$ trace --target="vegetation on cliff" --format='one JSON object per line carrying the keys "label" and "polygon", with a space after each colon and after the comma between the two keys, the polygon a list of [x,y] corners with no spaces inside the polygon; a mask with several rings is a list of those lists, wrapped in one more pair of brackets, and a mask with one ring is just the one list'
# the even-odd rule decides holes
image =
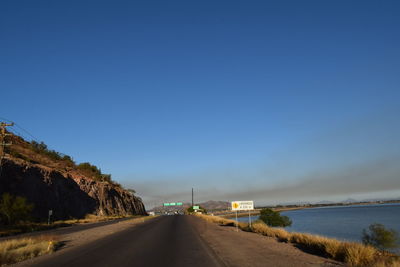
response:
{"label": "vegetation on cliff", "polygon": [[34,140],[28,142],[16,135],[11,135],[10,139],[14,145],[5,148],[7,149],[4,151],[12,157],[20,159],[33,164],[41,164],[45,166],[51,167],[61,171],[74,171],[97,181],[106,182],[118,186],[122,186],[111,179],[111,174],[102,173],[101,169],[94,165],[88,162],[78,163],[75,162],[72,157],[48,148],[48,146],[43,142],[38,142]]}

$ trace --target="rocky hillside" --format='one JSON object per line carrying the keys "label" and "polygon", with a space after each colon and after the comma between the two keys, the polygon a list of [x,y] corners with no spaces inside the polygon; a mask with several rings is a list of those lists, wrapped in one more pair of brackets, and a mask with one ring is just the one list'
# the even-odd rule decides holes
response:
{"label": "rocky hillside", "polygon": [[33,217],[38,220],[47,218],[48,210],[53,210],[54,219],[81,218],[87,214],[106,215],[122,215],[147,214],[140,198],[111,180],[111,175],[104,174],[96,167],[88,163],[75,165],[71,157],[47,149],[44,144],[30,143],[17,136],[11,136],[8,141],[12,141],[13,145],[7,148],[6,159],[2,159],[2,169],[0,179],[0,195],[7,192],[13,195],[26,197],[28,201],[34,204]]}

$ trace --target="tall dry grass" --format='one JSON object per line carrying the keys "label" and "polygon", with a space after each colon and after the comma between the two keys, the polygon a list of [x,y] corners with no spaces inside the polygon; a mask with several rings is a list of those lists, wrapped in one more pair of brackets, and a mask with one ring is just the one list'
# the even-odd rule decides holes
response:
{"label": "tall dry grass", "polygon": [[131,218],[140,217],[142,216],[132,215],[120,215],[106,216],[102,216],[91,214],[87,214],[83,219],[79,219],[63,220],[54,222],[54,224],[60,223],[61,224],[65,223],[69,224],[86,223],[91,223],[98,222],[107,221],[125,218]]}
{"label": "tall dry grass", "polygon": [[57,247],[59,243],[55,236],[41,236],[39,237],[13,239],[0,242],[0,266],[8,265],[31,258],[45,254],[52,253]]}
{"label": "tall dry grass", "polygon": [[84,219],[77,219],[61,220],[55,221],[48,225],[47,223],[43,223],[27,222],[16,225],[10,226],[2,226],[0,229],[0,237],[10,236],[24,233],[28,232],[32,232],[52,229],[57,228],[70,226],[75,224],[88,223],[92,223],[119,219],[126,218],[141,218],[144,216],[132,215],[126,215],[104,216],[100,216],[91,214],[87,214]]}
{"label": "tall dry grass", "polygon": [[197,216],[207,221],[220,224],[221,225],[229,225],[236,226],[245,231],[249,231],[261,234],[265,236],[271,237],[283,242],[293,243],[303,250],[329,258],[346,263],[349,266],[358,266],[363,267],[367,266],[388,267],[400,267],[400,258],[390,253],[383,253],[371,246],[367,246],[360,243],[340,241],[336,239],[315,235],[303,233],[292,233],[280,228],[273,228],[260,221],[253,223],[251,228],[247,223],[238,223],[234,220],[227,219],[216,216],[211,216],[199,214]]}

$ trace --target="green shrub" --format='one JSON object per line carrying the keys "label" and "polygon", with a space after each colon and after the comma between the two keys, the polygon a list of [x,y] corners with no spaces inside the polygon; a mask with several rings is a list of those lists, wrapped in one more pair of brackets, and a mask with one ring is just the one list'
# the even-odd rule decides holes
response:
{"label": "green shrub", "polygon": [[102,178],[101,175],[102,174],[100,169],[98,169],[95,165],[91,165],[89,162],[85,162],[77,165],[77,168],[82,171],[90,174],[91,175],[98,177],[98,178]]}
{"label": "green shrub", "polygon": [[63,155],[62,160],[67,162],[74,166],[75,164],[74,160],[72,159],[73,158],[67,155]]}
{"label": "green shrub", "polygon": [[22,220],[27,220],[33,208],[33,204],[28,203],[25,198],[17,196],[13,196],[8,193],[4,193],[1,197],[0,204],[0,216],[4,219],[5,223],[10,225]]}
{"label": "green shrub", "polygon": [[47,145],[43,142],[41,142],[39,143],[33,140],[30,144],[31,144],[31,148],[36,152],[40,154],[45,155],[50,158],[54,160],[61,160],[69,162],[74,164],[74,162],[71,157],[67,155],[63,155],[62,153],[56,152],[58,151],[48,149]]}
{"label": "green shrub", "polygon": [[376,224],[371,224],[368,228],[368,230],[364,229],[362,233],[362,242],[367,245],[371,245],[381,250],[394,248],[398,247],[399,238],[398,234],[395,230],[391,229],[386,229],[385,226],[381,224],[375,223]]}
{"label": "green shrub", "polygon": [[267,225],[271,226],[275,226],[284,227],[289,226],[293,223],[292,222],[289,217],[280,215],[280,213],[269,208],[265,208],[260,211],[260,215],[259,219],[266,223]]}
{"label": "green shrub", "polygon": [[16,158],[19,158],[30,162],[31,160],[29,158],[22,154],[16,151],[12,150],[8,150],[7,153]]}
{"label": "green shrub", "polygon": [[[200,212],[204,214],[207,214],[207,210],[204,208],[200,206],[199,207],[198,212]],[[195,211],[191,205],[189,208],[187,208],[186,212],[190,214],[195,212]]]}

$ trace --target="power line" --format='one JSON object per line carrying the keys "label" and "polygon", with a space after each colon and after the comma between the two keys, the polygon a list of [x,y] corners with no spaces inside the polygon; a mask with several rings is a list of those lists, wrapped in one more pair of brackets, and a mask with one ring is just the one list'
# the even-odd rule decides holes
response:
{"label": "power line", "polygon": [[[25,136],[15,129],[16,128],[12,126],[14,126],[18,127],[18,128],[30,136],[32,140],[37,141],[35,142],[39,143],[43,142],[41,141],[28,131],[18,124],[6,118],[2,117],[0,117],[0,121],[1,120],[7,121],[10,125],[9,126],[13,127],[12,130],[13,134],[14,132],[16,133],[20,136],[26,140],[29,138],[25,138]],[[65,156],[68,155],[60,152],[56,152],[58,153],[62,156]],[[49,147],[47,148],[52,150],[57,151]]]}
{"label": "power line", "polygon": [[13,135],[17,135],[23,137],[25,140],[26,138],[26,136],[22,134],[18,131],[14,128],[16,127],[12,127],[8,130],[13,133],[15,134]]}
{"label": "power line", "polygon": [[8,121],[9,123],[13,123],[14,125],[15,126],[19,128],[19,129],[23,131],[27,134],[34,140],[37,142],[41,142],[37,139],[39,138],[37,138],[28,131],[18,124],[12,121],[2,117],[0,117],[1,120]]}

